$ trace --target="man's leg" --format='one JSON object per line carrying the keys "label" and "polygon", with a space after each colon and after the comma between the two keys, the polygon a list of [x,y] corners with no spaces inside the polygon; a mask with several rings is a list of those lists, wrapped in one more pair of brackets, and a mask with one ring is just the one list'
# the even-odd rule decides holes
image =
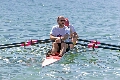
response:
{"label": "man's leg", "polygon": [[66,43],[61,43],[61,48],[59,56],[62,56],[66,51]]}
{"label": "man's leg", "polygon": [[[71,40],[72,44],[69,44],[71,50],[72,49],[73,49],[77,41],[77,38],[72,38]],[[67,47],[68,47],[68,46],[67,45]]]}
{"label": "man's leg", "polygon": [[74,48],[74,46],[77,42],[78,35],[74,35],[73,33],[72,42],[73,44],[70,45],[70,48]]}
{"label": "man's leg", "polygon": [[51,54],[54,55],[55,55],[55,54],[58,50],[58,44],[55,42],[53,42],[53,44]]}

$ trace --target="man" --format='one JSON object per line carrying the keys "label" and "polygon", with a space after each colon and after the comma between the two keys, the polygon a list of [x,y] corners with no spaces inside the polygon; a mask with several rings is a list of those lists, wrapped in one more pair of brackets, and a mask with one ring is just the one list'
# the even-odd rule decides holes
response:
{"label": "man", "polygon": [[69,38],[70,34],[70,29],[69,28],[65,26],[65,18],[63,16],[59,16],[57,19],[57,21],[58,25],[52,27],[52,29],[50,33],[50,39],[55,42],[52,43],[52,49],[51,54],[53,55],[57,55],[62,56],[66,51],[67,46],[66,45],[65,41]]}
{"label": "man", "polygon": [[65,26],[66,26],[71,29],[70,30],[71,35],[70,35],[72,39],[72,41],[74,45],[72,46],[71,44],[72,48],[73,48],[77,41],[78,35],[75,30],[73,26],[70,24],[69,25],[69,21],[68,18],[65,18]]}

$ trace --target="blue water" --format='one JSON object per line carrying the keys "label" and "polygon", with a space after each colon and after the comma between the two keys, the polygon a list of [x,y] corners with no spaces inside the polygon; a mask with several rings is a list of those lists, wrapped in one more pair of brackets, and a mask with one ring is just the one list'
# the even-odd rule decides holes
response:
{"label": "blue water", "polygon": [[[71,24],[73,24],[76,30],[79,35],[79,38],[84,39],[91,40],[91,39],[106,43],[118,45],[120,45],[120,28],[119,30],[120,22],[120,1],[118,0],[58,0],[60,1],[54,0],[4,0],[0,0],[0,44],[5,44],[17,42],[21,42],[26,41],[32,39],[45,39],[49,38],[49,34],[51,27],[58,23],[56,23],[56,21],[57,17],[61,15],[65,16],[65,17],[69,18]],[[56,63],[43,68],[42,69],[41,64],[45,57],[45,52],[50,48],[50,44],[38,44],[40,45],[30,46],[25,48],[21,47],[17,47],[5,49],[1,49],[0,52],[0,80],[119,80],[120,78],[120,52],[118,51],[109,50],[101,49],[97,49],[94,51],[90,51],[86,48],[82,49],[78,49],[74,51],[68,52],[71,53],[77,53],[75,54],[69,54],[64,56],[60,61]],[[76,47],[79,48],[78,44]]]}

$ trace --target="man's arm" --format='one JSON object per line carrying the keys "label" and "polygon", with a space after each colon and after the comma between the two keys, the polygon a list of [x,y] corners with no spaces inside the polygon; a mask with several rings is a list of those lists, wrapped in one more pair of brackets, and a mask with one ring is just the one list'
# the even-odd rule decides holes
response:
{"label": "man's arm", "polygon": [[77,33],[75,31],[73,34],[73,37],[79,38]]}
{"label": "man's arm", "polygon": [[[55,37],[54,35],[50,34],[50,40],[53,40],[60,39],[60,38],[60,37]],[[64,41],[65,40],[68,38],[69,34],[65,34],[67,35],[64,35],[64,37],[61,37],[61,39]]]}
{"label": "man's arm", "polygon": [[72,25],[70,25],[71,32],[73,32],[72,35],[72,37],[74,37],[78,38],[78,35],[76,31]]}
{"label": "man's arm", "polygon": [[56,40],[58,37],[53,36],[55,35],[50,34],[50,40]]}

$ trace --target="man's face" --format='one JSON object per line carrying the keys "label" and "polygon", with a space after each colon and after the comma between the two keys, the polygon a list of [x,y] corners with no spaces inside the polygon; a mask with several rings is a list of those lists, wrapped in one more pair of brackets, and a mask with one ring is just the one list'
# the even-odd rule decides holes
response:
{"label": "man's face", "polygon": [[60,17],[58,21],[58,23],[60,26],[64,26],[65,24],[65,18],[64,17]]}

